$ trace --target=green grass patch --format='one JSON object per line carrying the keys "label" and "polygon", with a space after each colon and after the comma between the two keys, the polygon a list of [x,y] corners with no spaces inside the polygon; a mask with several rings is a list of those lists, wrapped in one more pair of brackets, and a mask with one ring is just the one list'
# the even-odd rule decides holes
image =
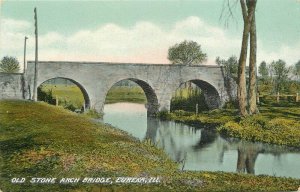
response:
{"label": "green grass patch", "polygon": [[74,85],[65,85],[59,84],[55,85],[49,84],[43,84],[42,86],[42,90],[47,92],[48,91],[52,90],[52,95],[54,98],[55,100],[57,97],[59,105],[63,106],[66,105],[71,105],[71,104],[76,108],[80,110],[84,103],[84,97],[81,91],[78,86]]}
{"label": "green grass patch", "polygon": [[[43,84],[42,89],[43,90],[47,92],[48,91],[52,90],[52,94],[54,98],[58,98],[59,104],[59,105],[63,106],[68,105],[72,105],[76,108],[80,110],[84,103],[84,98],[82,93],[80,89],[75,85],[63,85],[59,84],[55,85],[49,84]],[[142,103],[146,103],[147,101],[146,97],[142,88],[138,86],[129,87],[121,86],[113,86],[109,91],[107,94],[105,102],[111,104],[111,103],[124,102]]]}
{"label": "green grass patch", "polygon": [[236,137],[247,140],[264,142],[273,144],[293,146],[296,147],[300,147],[300,112],[299,108],[284,108],[286,109],[278,108],[271,108],[262,110],[262,114],[258,114],[244,118],[239,121],[230,121],[224,124],[218,128],[218,131],[222,133],[231,137]]}
{"label": "green grass patch", "polygon": [[[35,103],[27,101],[0,101],[0,190],[5,191],[148,191],[272,191],[289,191],[296,190],[300,184],[300,180],[287,178],[281,178],[217,172],[198,172],[186,171],[182,172],[177,169],[178,165],[169,159],[164,152],[148,142],[140,142],[121,131],[109,126],[97,123],[86,117],[68,111],[60,107],[51,106],[42,102]],[[110,177],[115,178],[119,176],[157,176],[161,177],[161,183],[145,185],[135,184],[112,185],[90,184],[53,184],[35,185],[28,182],[24,184],[13,184],[9,181],[14,177],[24,177],[28,179],[35,177],[54,177],[58,178],[67,177]]]}
{"label": "green grass patch", "polygon": [[217,110],[208,111],[204,111],[198,114],[196,114],[193,112],[188,112],[181,110],[174,111],[170,113],[163,111],[158,113],[158,117],[163,119],[166,120],[172,120],[185,123],[192,124],[222,124],[235,119],[238,112],[237,110],[233,110],[229,109],[224,110],[216,109]]}
{"label": "green grass patch", "polygon": [[217,130],[223,134],[231,137],[235,137],[247,140],[264,142],[272,144],[285,145],[299,147],[300,145],[300,108],[296,106],[282,107],[270,107],[264,106],[259,108],[260,114],[255,115],[244,118],[240,118],[239,115],[238,110],[234,109],[218,109],[207,112],[203,112],[197,115],[196,114],[183,111],[176,111],[172,113],[159,113],[160,116],[165,119],[178,121],[191,124],[218,124],[219,126]]}
{"label": "green grass patch", "polygon": [[105,103],[110,104],[108,103],[125,102],[142,103],[142,104],[147,102],[147,101],[146,97],[142,88],[138,86],[131,87],[113,86],[109,91],[106,97]]}

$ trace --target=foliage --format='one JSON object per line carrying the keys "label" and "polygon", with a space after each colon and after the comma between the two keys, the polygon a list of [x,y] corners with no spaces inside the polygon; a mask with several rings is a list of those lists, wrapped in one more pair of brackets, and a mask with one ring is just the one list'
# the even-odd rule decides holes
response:
{"label": "foliage", "polygon": [[194,113],[181,110],[172,111],[171,113],[164,114],[165,119],[170,120],[174,120],[178,122],[181,122],[189,124],[207,124],[205,125],[214,124],[223,124],[229,121],[235,120],[238,114],[238,110],[226,110],[228,109],[221,110],[217,109],[215,110],[203,112],[197,115]]}
{"label": "foliage", "polygon": [[226,60],[219,57],[216,58],[216,62],[219,66],[223,66],[223,67],[225,71],[225,75],[227,78],[230,77],[234,79],[236,81],[237,81],[238,67],[238,61],[236,56],[232,56],[230,57]]}
{"label": "foliage", "polygon": [[205,61],[206,61],[207,57],[207,56],[201,49],[201,45],[200,45],[196,42],[192,41],[188,41],[186,40],[169,48],[168,53],[168,58],[171,62],[173,64],[178,64],[191,65],[200,64]]}
{"label": "foliage", "polygon": [[4,56],[0,62],[0,72],[12,73],[16,73],[19,72],[20,69],[19,62],[16,57],[5,56],[5,58]]}
{"label": "foliage", "polygon": [[267,80],[269,72],[268,74],[268,71],[267,64],[264,60],[260,65],[258,69],[258,71],[263,81]]}
{"label": "foliage", "polygon": [[297,80],[299,81],[300,79],[300,60],[294,65],[293,74],[295,75]]}
{"label": "foliage", "polygon": [[299,121],[278,117],[270,120],[260,115],[252,115],[254,116],[247,117],[243,119],[239,122],[230,121],[218,128],[218,131],[227,135],[231,137],[236,137],[247,140],[255,141],[259,141],[268,143],[298,147],[300,146],[300,125]]}
{"label": "foliage", "polygon": [[172,111],[177,110],[182,110],[191,112],[195,112],[196,110],[196,105],[198,105],[198,112],[208,110],[208,107],[207,107],[204,95],[200,89],[190,87],[192,88],[181,89],[177,90],[174,97],[172,97],[171,102],[170,110]]}
{"label": "foliage", "polygon": [[225,109],[237,109],[238,108],[238,104],[236,100],[234,101],[229,101],[225,102],[224,106],[222,107]]}
{"label": "foliage", "polygon": [[170,117],[168,117],[169,113],[167,110],[161,110],[163,111],[159,111],[157,114],[157,117],[161,119],[162,120],[166,120]]}
{"label": "foliage", "polygon": [[[300,83],[297,78],[296,72],[296,64],[292,69],[291,67],[287,67],[285,62],[281,60],[278,60],[264,66],[263,62],[259,69],[259,70],[261,74],[263,70],[264,76],[262,73],[258,81],[258,90],[260,95],[278,94],[276,93],[278,92],[281,94],[290,94],[295,95],[295,94],[300,92]],[[296,78],[292,78],[292,71],[295,76]]]}
{"label": "foliage", "polygon": [[73,102],[66,100],[64,97],[63,99],[59,99],[58,101],[58,105],[63,107],[64,108],[74,112],[76,109],[80,109],[78,107],[73,104],[75,103],[71,103]]}
{"label": "foliage", "polygon": [[37,97],[39,101],[43,101],[50,104],[54,105],[56,104],[56,100],[53,97],[53,95],[52,90],[46,90],[48,91],[43,90],[43,86],[39,86],[37,89]]}
{"label": "foliage", "polygon": [[273,61],[271,64],[275,78],[275,92],[280,92],[284,91],[285,87],[286,86],[284,86],[288,79],[288,76],[290,69],[286,67],[286,63],[282,60],[279,59],[278,61]]}
{"label": "foliage", "polygon": [[94,109],[89,109],[83,114],[86,116],[90,117],[91,118],[98,119],[102,118],[104,114],[98,112]]}

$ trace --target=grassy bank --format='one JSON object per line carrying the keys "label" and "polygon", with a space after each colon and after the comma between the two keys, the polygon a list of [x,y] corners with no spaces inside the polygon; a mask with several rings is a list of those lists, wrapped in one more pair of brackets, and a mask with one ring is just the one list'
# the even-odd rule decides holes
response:
{"label": "grassy bank", "polygon": [[[177,165],[168,158],[163,152],[147,142],[140,142],[124,133],[109,126],[96,123],[87,118],[54,106],[41,103],[35,103],[23,101],[0,101],[0,188],[3,192],[10,191],[142,191],[236,191],[289,191],[296,190],[300,184],[300,180],[265,176],[258,176],[217,172],[204,172],[178,171]],[[23,184],[13,184],[9,181],[14,177],[24,177],[28,179],[35,177],[54,177],[58,178],[69,177],[110,177],[115,178],[119,176],[159,176],[161,182],[157,184],[150,184],[146,185],[134,184],[113,185],[103,184],[32,184],[28,181]]]}
{"label": "grassy bank", "polygon": [[280,107],[270,107],[264,106],[259,108],[260,110],[260,114],[255,115],[244,118],[240,118],[237,110],[231,109],[214,110],[209,112],[204,112],[197,115],[190,113],[179,111],[168,114],[164,114],[162,118],[193,124],[219,124],[218,131],[226,135],[252,141],[257,141],[281,145],[285,145],[297,147],[300,147],[300,109],[298,106]]}

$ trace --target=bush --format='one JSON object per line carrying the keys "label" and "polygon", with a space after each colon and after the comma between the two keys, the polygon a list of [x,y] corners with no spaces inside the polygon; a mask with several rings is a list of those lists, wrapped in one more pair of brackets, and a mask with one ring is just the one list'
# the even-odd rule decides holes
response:
{"label": "bush", "polygon": [[88,109],[85,113],[84,115],[92,118],[98,119],[102,118],[104,114],[102,113],[97,112],[95,109]]}
{"label": "bush", "polygon": [[167,120],[169,117],[169,112],[166,110],[161,110],[163,111],[159,111],[157,114],[157,117],[161,119],[162,120]]}
{"label": "bush", "polygon": [[238,107],[238,102],[236,101],[229,101],[225,103],[223,107],[225,109],[237,109]]}
{"label": "bush", "polygon": [[300,124],[298,121],[289,119],[279,118],[275,118],[271,120],[266,118],[261,115],[254,115],[243,119],[239,122],[230,121],[219,127],[218,130],[221,133],[227,135],[231,137],[237,137],[242,139],[254,141],[258,141],[275,144],[282,145],[286,145],[298,147],[300,146]]}
{"label": "bush", "polygon": [[174,114],[178,116],[189,116],[194,114],[192,112],[188,112],[183,110],[177,110],[173,111]]}
{"label": "bush", "polygon": [[37,88],[37,97],[39,101],[43,101],[52,105],[55,105],[56,104],[56,100],[53,97],[52,90],[44,91],[42,86],[41,86]]}
{"label": "bush", "polygon": [[198,89],[188,89],[187,92],[187,96],[185,97],[177,96],[173,97],[171,101],[171,105],[170,110],[173,111],[178,110],[182,110],[192,112],[196,112],[196,106],[198,103],[198,112],[205,111],[209,110],[205,100],[204,94]]}

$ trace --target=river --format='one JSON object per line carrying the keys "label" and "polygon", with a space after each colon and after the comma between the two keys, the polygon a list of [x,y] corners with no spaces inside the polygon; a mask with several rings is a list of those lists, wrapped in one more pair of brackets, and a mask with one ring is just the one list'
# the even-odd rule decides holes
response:
{"label": "river", "polygon": [[147,118],[146,108],[143,104],[125,103],[116,103],[114,104],[106,104],[104,108],[104,114],[103,121],[129,133],[142,141],[147,140],[151,140],[157,147],[161,148],[175,161],[180,163],[179,168],[186,170],[224,171],[227,172],[240,172],[249,173],[257,175],[263,174],[267,175],[300,178],[300,149],[291,148],[254,142],[248,142],[230,138],[223,138],[213,131],[199,127],[193,127],[180,123],[176,123],[172,121],[163,121],[153,118]]}

